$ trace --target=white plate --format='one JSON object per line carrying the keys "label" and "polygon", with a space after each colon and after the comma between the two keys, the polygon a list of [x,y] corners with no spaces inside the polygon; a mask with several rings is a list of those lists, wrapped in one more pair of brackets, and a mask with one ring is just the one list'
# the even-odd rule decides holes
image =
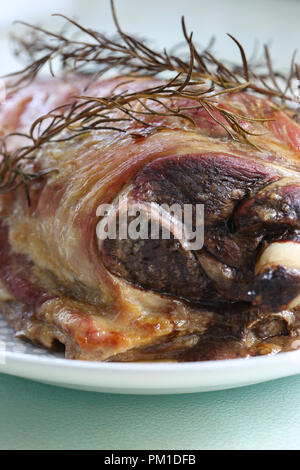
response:
{"label": "white plate", "polygon": [[300,373],[300,350],[272,356],[265,356],[248,359],[241,359],[185,363],[100,363],[68,360],[64,359],[62,355],[50,353],[44,349],[14,338],[13,333],[0,314],[0,372],[51,384],[70,388],[101,392],[140,394],[155,394],[200,392],[225,389],[249,385]]}

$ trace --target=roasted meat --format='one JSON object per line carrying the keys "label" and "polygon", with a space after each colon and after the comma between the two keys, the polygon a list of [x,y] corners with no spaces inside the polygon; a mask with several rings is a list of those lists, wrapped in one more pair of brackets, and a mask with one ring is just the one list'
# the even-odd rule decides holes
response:
{"label": "roasted meat", "polygon": [[[189,109],[190,120],[158,113],[144,118],[157,121],[154,133],[137,120],[124,120],[119,131],[111,128],[82,134],[70,140],[46,143],[26,164],[28,171],[55,168],[54,172],[31,182],[29,205],[22,186],[1,197],[0,257],[1,299],[3,312],[17,336],[38,342],[49,348],[64,344],[67,358],[118,361],[149,360],[191,360],[218,359],[272,353],[297,347],[300,313],[300,128],[289,112],[274,107],[273,101],[240,91],[218,95],[218,106],[235,113],[261,119],[242,123],[251,133],[252,145],[233,140],[215,118],[222,122],[222,116],[212,116],[201,107]],[[98,240],[96,232],[100,218],[96,210],[103,203],[113,204],[117,213],[123,210],[120,201],[126,201],[128,207],[137,203],[146,208],[151,204],[204,205],[204,247],[190,251],[174,235],[168,239],[124,239],[117,235],[115,239]],[[75,95],[82,94],[87,78],[41,80],[10,94],[0,108],[0,131],[2,136],[10,132],[24,133],[38,116],[73,100]],[[148,78],[130,79],[123,77],[94,82],[88,92],[96,97],[107,97],[116,86],[131,91],[144,90],[160,82]],[[21,144],[19,135],[9,142],[15,149]],[[179,104],[170,98],[167,105],[171,108]],[[163,226],[164,220],[160,215],[156,223]],[[140,107],[138,99],[132,106]]]}

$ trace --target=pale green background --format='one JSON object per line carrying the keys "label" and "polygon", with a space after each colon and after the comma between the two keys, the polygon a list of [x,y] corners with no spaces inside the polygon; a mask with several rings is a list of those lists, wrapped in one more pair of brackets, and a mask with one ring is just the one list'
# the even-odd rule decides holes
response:
{"label": "pale green background", "polygon": [[234,390],[186,395],[150,396],[132,396],[91,393],[58,388],[0,374],[0,449],[106,449],[110,450],[147,449],[300,449],[300,376],[275,381],[264,384]]}

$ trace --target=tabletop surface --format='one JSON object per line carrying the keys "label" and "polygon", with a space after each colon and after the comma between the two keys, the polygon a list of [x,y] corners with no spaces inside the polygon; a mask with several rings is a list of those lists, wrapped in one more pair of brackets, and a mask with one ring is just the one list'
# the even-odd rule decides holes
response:
{"label": "tabletop surface", "polygon": [[300,449],[300,376],[292,377],[239,389],[215,392],[179,395],[151,396],[133,396],[93,393],[65,389],[33,382],[0,374],[0,449],[94,449],[99,450],[156,449],[160,450],[167,449]]}
{"label": "tabletop surface", "polygon": [[[285,379],[245,388],[218,392],[187,395],[153,396],[131,396],[90,393],[57,388],[0,374],[0,449],[214,449],[300,449],[300,376]],[[136,0],[116,0],[120,21],[126,30],[154,37],[159,44],[169,46],[182,39],[179,26],[180,14],[185,14],[188,26],[195,31],[195,38],[206,45],[212,35],[217,36],[216,48],[220,55],[231,57],[235,48],[225,33],[229,32],[238,37],[250,54],[257,38],[261,46],[264,42],[272,42],[272,49],[276,64],[287,66],[294,49],[299,46],[299,32],[300,0],[252,0],[248,3],[237,0],[212,0],[208,2],[200,0],[174,0],[143,2]],[[11,21],[17,19],[36,22],[50,13],[58,11],[83,19],[84,24],[108,31],[113,30],[108,0],[55,0],[40,2],[33,0],[11,0],[1,7],[0,24],[0,52],[1,58],[0,73],[7,73],[16,67],[6,40]]]}

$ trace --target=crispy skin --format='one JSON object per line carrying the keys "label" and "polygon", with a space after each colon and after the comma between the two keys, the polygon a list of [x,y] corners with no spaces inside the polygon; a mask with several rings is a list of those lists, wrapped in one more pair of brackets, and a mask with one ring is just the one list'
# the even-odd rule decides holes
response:
{"label": "crispy skin", "polygon": [[[294,261],[291,252],[298,243],[300,192],[299,162],[300,128],[285,112],[275,111],[271,102],[243,93],[219,95],[220,105],[243,115],[275,119],[267,122],[241,123],[256,134],[251,140],[262,150],[231,140],[223,129],[203,110],[192,110],[197,129],[188,121],[160,116],[155,117],[156,123],[168,128],[151,134],[138,122],[124,122],[124,133],[107,130],[84,135],[70,141],[46,145],[28,165],[35,169],[58,168],[58,172],[32,183],[31,206],[27,206],[22,188],[0,198],[0,276],[2,285],[0,291],[5,316],[18,335],[52,348],[59,342],[65,345],[67,357],[90,360],[194,360],[236,357],[274,352],[293,347],[291,338],[298,334],[298,300],[300,284],[300,262]],[[189,252],[176,240],[159,241],[109,240],[101,244],[96,240],[97,208],[100,204],[114,202],[121,193],[129,202],[178,204],[201,203],[205,205],[205,244],[202,250]],[[85,80],[76,76],[72,83],[58,80],[36,83],[10,97],[0,108],[0,133],[16,130],[25,131],[28,124],[41,113],[73,99],[84,88]],[[105,96],[117,85],[136,90],[153,86],[153,79],[137,79],[121,86],[126,77],[95,83],[89,93],[98,96]],[[284,245],[285,256],[278,261],[278,248]],[[22,143],[17,139],[12,145],[17,146]]]}

